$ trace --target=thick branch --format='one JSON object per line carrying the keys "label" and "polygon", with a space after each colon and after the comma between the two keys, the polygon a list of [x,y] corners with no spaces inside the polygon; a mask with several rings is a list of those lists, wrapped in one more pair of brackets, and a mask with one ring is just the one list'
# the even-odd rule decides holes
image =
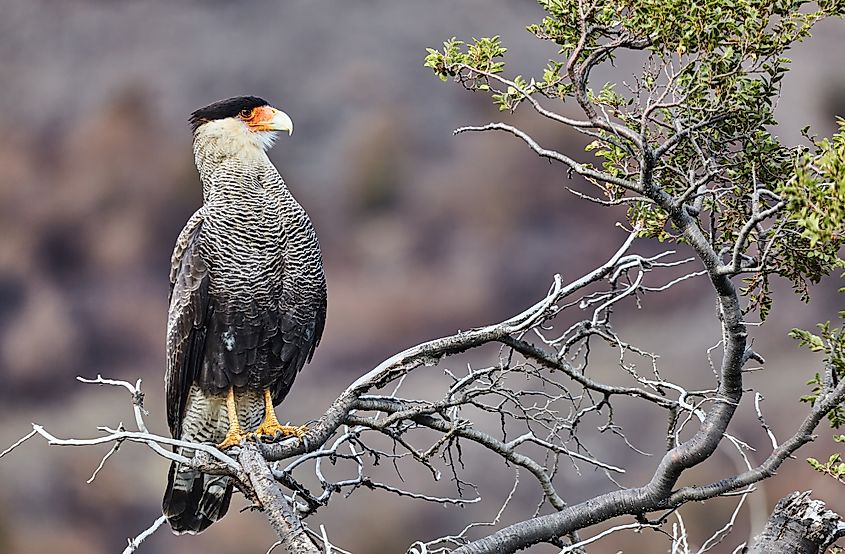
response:
{"label": "thick branch", "polygon": [[827,510],[823,502],[810,499],[810,491],[802,493],[795,492],[779,501],[765,529],[755,540],[752,546],[743,551],[747,554],[817,554],[824,551],[839,538],[845,535],[845,524],[837,513]]}
{"label": "thick branch", "polygon": [[667,506],[677,506],[690,501],[701,501],[742,488],[772,476],[786,459],[801,447],[814,439],[813,432],[818,425],[831,409],[845,400],[845,381],[840,381],[836,387],[824,394],[819,398],[794,435],[777,447],[762,464],[746,472],[706,486],[693,486],[681,488],[672,494],[668,499]]}
{"label": "thick branch", "polygon": [[320,551],[307,534],[299,518],[294,512],[256,445],[252,443],[245,443],[238,458],[240,463],[263,512],[280,539],[282,546],[292,554],[318,554]]}

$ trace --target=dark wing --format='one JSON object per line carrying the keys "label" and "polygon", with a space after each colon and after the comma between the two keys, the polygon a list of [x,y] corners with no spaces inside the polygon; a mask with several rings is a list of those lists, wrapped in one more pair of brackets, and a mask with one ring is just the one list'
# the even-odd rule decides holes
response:
{"label": "dark wing", "polygon": [[204,213],[202,208],[191,217],[178,238],[171,260],[170,280],[171,284],[167,331],[167,367],[165,377],[165,386],[168,424],[173,437],[179,438],[189,392],[195,376],[199,372],[203,362],[206,338],[206,324],[209,304],[208,293],[209,280],[207,265],[199,254],[198,240],[202,227]]}
{"label": "dark wing", "polygon": [[326,294],[324,282],[320,279],[319,290],[316,298],[304,304],[300,304],[291,309],[283,304],[283,314],[280,321],[280,332],[272,344],[272,352],[280,358],[283,370],[273,387],[273,399],[274,405],[280,404],[290,389],[296,376],[305,364],[310,361],[316,348],[319,344],[324,329],[326,316]]}
{"label": "dark wing", "polygon": [[314,351],[319,344],[325,327],[327,308],[327,297],[325,283],[322,288],[322,295],[317,304],[316,316],[314,322],[314,336],[308,356],[307,361],[310,362],[313,355]]}

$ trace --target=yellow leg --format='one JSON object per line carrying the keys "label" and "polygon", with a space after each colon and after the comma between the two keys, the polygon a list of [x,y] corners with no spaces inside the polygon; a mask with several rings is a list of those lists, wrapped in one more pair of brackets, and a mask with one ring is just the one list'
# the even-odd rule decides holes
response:
{"label": "yellow leg", "polygon": [[302,438],[308,430],[306,426],[298,426],[281,425],[278,420],[275,413],[272,401],[272,396],[269,389],[264,389],[264,395],[265,415],[264,420],[259,427],[251,436],[258,438],[263,437],[273,438],[291,436]]}
{"label": "yellow leg", "polygon": [[242,432],[237,415],[237,410],[235,402],[234,391],[233,387],[230,387],[227,396],[226,405],[227,403],[227,412],[229,424],[229,428],[224,440],[216,447],[222,450],[238,445],[247,435]]}

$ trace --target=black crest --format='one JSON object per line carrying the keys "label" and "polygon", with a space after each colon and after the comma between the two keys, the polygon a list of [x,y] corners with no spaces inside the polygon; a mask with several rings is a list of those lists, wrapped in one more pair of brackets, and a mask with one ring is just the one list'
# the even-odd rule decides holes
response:
{"label": "black crest", "polygon": [[194,111],[189,118],[189,122],[193,131],[196,131],[199,126],[209,121],[222,119],[236,116],[243,110],[247,110],[262,106],[268,105],[267,101],[261,98],[253,96],[239,96],[216,102]]}

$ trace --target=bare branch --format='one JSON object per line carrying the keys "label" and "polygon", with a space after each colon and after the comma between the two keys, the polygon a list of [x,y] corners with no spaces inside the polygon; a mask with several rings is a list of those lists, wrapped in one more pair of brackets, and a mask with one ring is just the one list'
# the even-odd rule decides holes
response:
{"label": "bare branch", "polygon": [[124,380],[104,379],[99,373],[95,379],[89,379],[77,376],[77,380],[83,383],[119,386],[127,389],[132,396],[133,409],[138,430],[144,433],[149,432],[144,421],[144,416],[149,415],[143,407],[144,394],[141,390],[141,379],[138,379],[134,385]]}
{"label": "bare branch", "polygon": [[140,533],[133,539],[128,539],[128,546],[124,549],[122,554],[131,554],[137,550],[143,541],[150,537],[153,534],[166,522],[166,517],[163,515],[157,519],[146,529]]}
{"label": "bare branch", "polygon": [[28,433],[21,438],[6,449],[0,453],[0,459],[14,450],[28,440],[37,434],[37,431],[34,429]]}
{"label": "bare branch", "polygon": [[244,472],[261,507],[280,539],[283,546],[292,554],[317,554],[319,550],[305,531],[300,520],[291,507],[281,490],[260,452],[254,444],[247,443],[241,448],[239,459]]}
{"label": "bare branch", "polygon": [[536,153],[542,157],[560,162],[584,177],[596,181],[617,185],[634,192],[643,192],[635,182],[619,178],[609,174],[597,171],[586,166],[559,152],[541,147],[533,138],[523,131],[510,125],[502,123],[490,123],[483,126],[469,126],[456,129],[453,133],[458,134],[466,132],[480,132],[492,130],[500,130],[505,131],[521,139]]}
{"label": "bare branch", "polygon": [[[33,424],[34,431],[45,438],[50,445],[78,447],[90,446],[120,441],[138,442],[147,445],[162,457],[185,464],[194,465],[189,459],[161,448],[161,444],[191,449],[205,453],[227,466],[232,470],[241,469],[236,461],[213,446],[204,444],[188,442],[142,432],[122,431],[101,427],[100,429],[110,434],[92,439],[60,439],[45,430],[43,426]],[[207,472],[212,468],[204,465],[201,469]]]}

